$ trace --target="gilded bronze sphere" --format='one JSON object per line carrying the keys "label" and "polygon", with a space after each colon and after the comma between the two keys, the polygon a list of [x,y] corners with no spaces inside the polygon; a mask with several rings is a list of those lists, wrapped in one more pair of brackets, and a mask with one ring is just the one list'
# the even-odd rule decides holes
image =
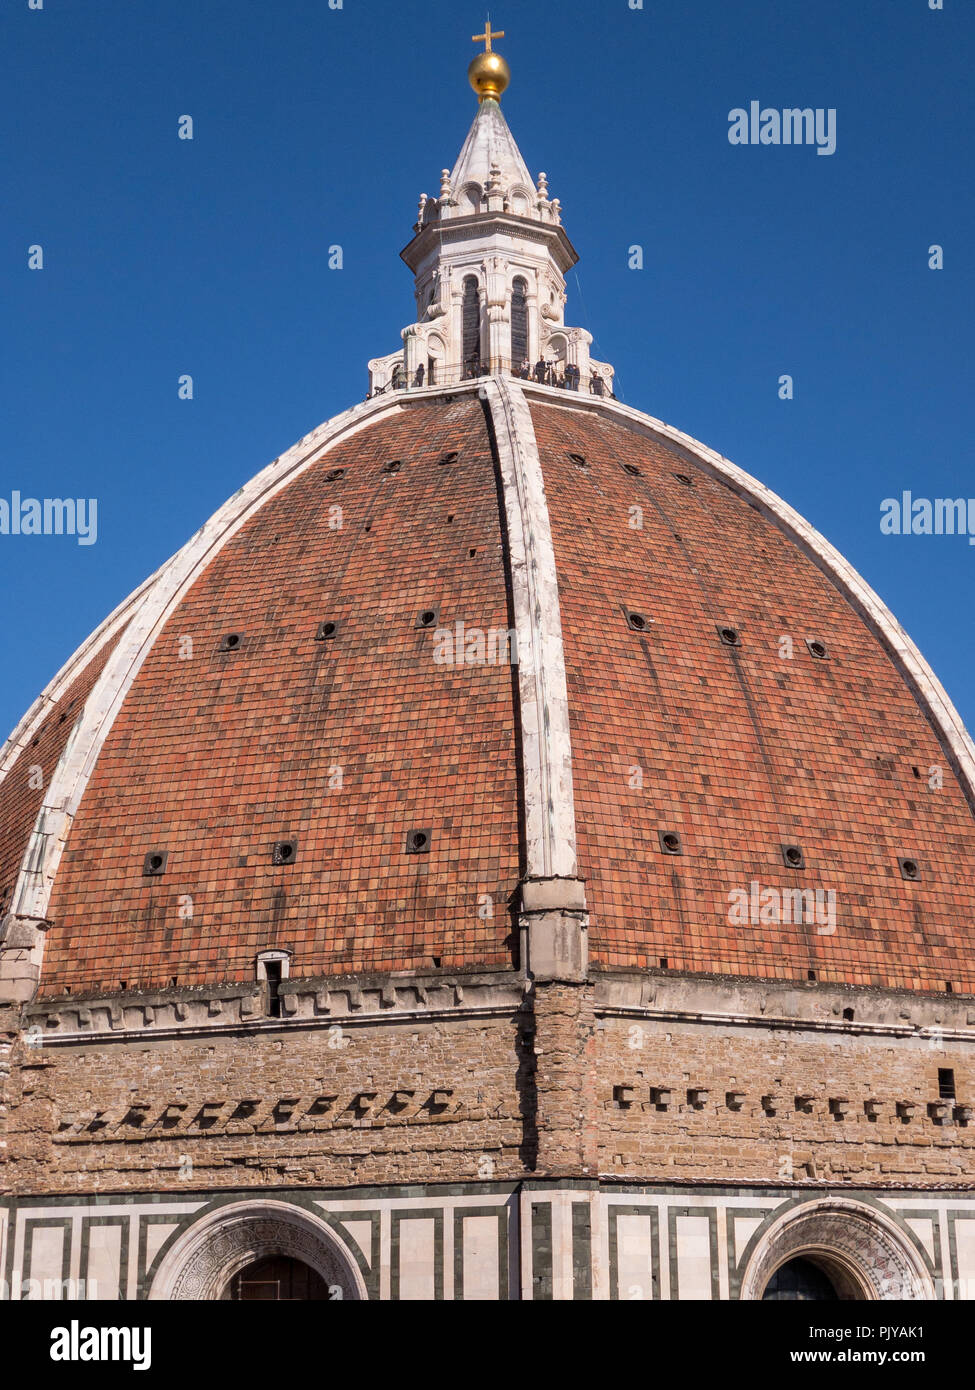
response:
{"label": "gilded bronze sphere", "polygon": [[510,69],[505,59],[498,53],[491,51],[478,54],[470,64],[468,70],[469,82],[481,101],[490,98],[499,100],[510,81]]}

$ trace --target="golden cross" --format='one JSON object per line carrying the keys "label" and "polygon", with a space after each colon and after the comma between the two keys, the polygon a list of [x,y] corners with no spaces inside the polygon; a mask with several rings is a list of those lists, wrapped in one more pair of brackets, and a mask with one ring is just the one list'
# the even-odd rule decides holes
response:
{"label": "golden cross", "polygon": [[472,36],[472,42],[484,41],[486,44],[485,52],[492,52],[492,38],[505,37],[505,31],[492,31],[490,21],[488,18],[485,33],[476,36]]}

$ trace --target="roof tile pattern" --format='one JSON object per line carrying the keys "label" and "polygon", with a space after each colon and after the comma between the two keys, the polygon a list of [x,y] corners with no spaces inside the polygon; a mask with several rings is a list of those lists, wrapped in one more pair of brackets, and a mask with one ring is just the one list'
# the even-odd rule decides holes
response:
{"label": "roof tile pattern", "polygon": [[[516,959],[509,912],[521,867],[516,712],[511,668],[502,660],[448,665],[433,660],[437,629],[507,630],[512,626],[495,460],[481,402],[439,395],[365,426],[296,477],[222,547],[161,632],[128,693],[87,784],[54,888],[41,994],[251,979],[260,949],[291,949],[294,974],[510,967]],[[590,953],[595,967],[656,968],[935,990],[974,990],[975,830],[972,813],[932,727],[886,650],[827,576],[778,527],[674,446],[648,439],[629,423],[538,400],[533,406],[555,550],[568,685],[579,862],[591,910]],[[19,793],[16,768],[1,797],[7,870],[16,870],[37,808]],[[429,853],[407,854],[408,830],[431,832]],[[169,853],[164,875],[142,873],[149,851]],[[274,843],[295,840],[294,863],[272,864]],[[66,698],[82,699],[102,662],[93,663]],[[799,846],[804,864],[787,868],[782,848]],[[678,834],[680,853],[666,854],[660,835]],[[898,859],[917,861],[917,881],[904,878]],[[436,610],[435,628],[415,625],[423,609]],[[316,640],[322,622],[337,623],[335,635]]]}
{"label": "roof tile pattern", "polygon": [[[483,406],[471,397],[453,402],[439,398],[372,424],[336,446],[274,497],[221,549],[160,633],[122,706],[82,799],[54,891],[40,994],[167,985],[253,978],[255,953],[278,946],[295,951],[292,973],[306,975],[419,968],[510,967],[508,899],[519,879],[519,840],[512,670],[508,664],[437,664],[434,630],[415,626],[420,610],[439,608],[438,627],[510,628],[496,475]],[[412,827],[433,831],[429,852],[407,855],[405,838]],[[143,876],[144,856],[157,849],[170,855],[162,877]],[[272,865],[272,845],[288,838],[298,842],[294,863]],[[338,623],[334,637],[315,640],[322,622]],[[218,649],[229,634],[241,639],[226,652]]]}
{"label": "roof tile pattern", "polygon": [[[970,808],[930,724],[883,647],[828,578],[774,524],[674,448],[647,439],[622,423],[536,402],[533,415],[545,476],[558,575],[568,686],[579,860],[592,914],[590,952],[593,963],[803,979],[941,990],[975,988],[975,826]],[[836,922],[831,929],[828,897],[800,912],[791,899],[759,896],[765,889],[834,892]],[[786,869],[781,846],[799,846],[806,867]],[[660,830],[681,835],[682,854],[662,852]],[[917,860],[918,881],[903,879],[898,858]],[[739,630],[740,646],[722,643],[719,625]],[[627,626],[626,607],[647,619],[643,632]],[[825,643],[826,658],[811,655],[806,638]],[[933,767],[943,771],[943,787],[928,785]]]}

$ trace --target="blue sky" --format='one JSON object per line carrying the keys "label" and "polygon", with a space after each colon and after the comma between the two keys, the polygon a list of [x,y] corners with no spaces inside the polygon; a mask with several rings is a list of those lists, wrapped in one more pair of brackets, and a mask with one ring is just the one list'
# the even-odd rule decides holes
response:
{"label": "blue sky", "polygon": [[[394,350],[413,313],[412,280],[397,255],[409,239],[420,192],[437,193],[440,168],[453,163],[475,110],[465,71],[486,12],[480,3],[298,0],[42,0],[5,0],[1,16],[4,203],[1,218],[4,455],[0,495],[98,498],[98,543],[80,547],[72,537],[0,536],[0,724],[5,732],[100,618],[182,543],[242,483],[316,424],[365,396],[367,358]],[[622,398],[703,440],[782,494],[846,554],[912,634],[969,724],[975,724],[975,647],[966,621],[975,595],[975,551],[962,536],[881,536],[880,502],[890,495],[975,496],[972,460],[973,6],[956,0],[933,12],[926,0],[645,0],[641,11],[624,0],[497,0],[492,16],[514,76],[503,109],[533,173],[544,168],[582,262],[570,279],[567,318],[595,333],[595,354],[616,363]],[[823,158],[811,147],[731,146],[727,113],[755,99],[768,107],[836,108],[837,153]],[[180,374],[193,374],[194,400],[177,399]],[[945,269],[928,269],[928,246],[944,246]],[[645,269],[628,269],[627,247],[644,247]],[[795,400],[778,399],[779,376],[795,378]],[[344,269],[327,269],[327,247],[343,246]],[[28,246],[42,245],[44,270],[28,270]],[[177,139],[178,118],[193,116],[194,140]]]}

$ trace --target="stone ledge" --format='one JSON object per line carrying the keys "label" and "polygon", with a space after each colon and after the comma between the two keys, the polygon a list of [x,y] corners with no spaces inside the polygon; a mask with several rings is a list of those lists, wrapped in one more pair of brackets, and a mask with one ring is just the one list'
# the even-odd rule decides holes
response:
{"label": "stone ledge", "polygon": [[582,879],[563,877],[525,879],[521,886],[522,900],[522,913],[529,913],[551,911],[573,911],[584,912],[586,908],[585,883]]}
{"label": "stone ledge", "polygon": [[520,974],[512,973],[387,975],[287,978],[280,984],[281,1017],[266,1015],[262,987],[257,982],[150,991],[127,991],[109,995],[66,995],[38,1001],[24,1008],[22,1025],[36,1046],[82,1044],[86,1042],[233,1032],[271,1032],[299,1026],[314,1027],[348,1026],[444,1017],[473,1018],[516,1013],[523,1005],[527,981]]}
{"label": "stone ledge", "polygon": [[849,1036],[870,1035],[899,1039],[975,1041],[975,998],[813,982],[766,980],[656,972],[594,970],[596,1017],[682,1022],[691,1026],[823,1032]]}

